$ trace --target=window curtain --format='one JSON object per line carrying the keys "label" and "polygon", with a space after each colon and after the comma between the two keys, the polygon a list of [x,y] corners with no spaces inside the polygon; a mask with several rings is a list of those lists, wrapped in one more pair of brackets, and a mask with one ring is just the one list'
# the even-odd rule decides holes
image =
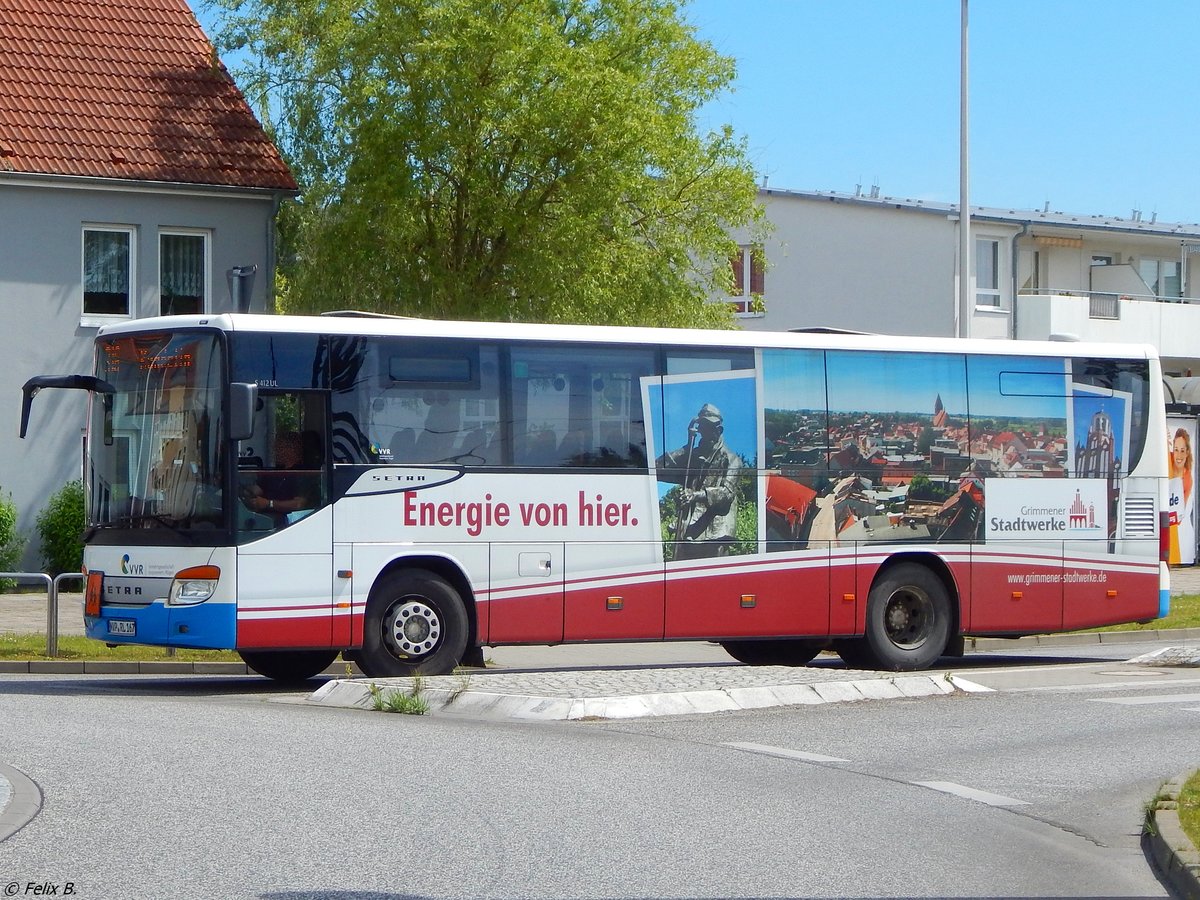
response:
{"label": "window curtain", "polygon": [[84,248],[84,312],[104,314],[127,314],[129,310],[130,278],[130,234],[126,232],[106,231],[85,231]]}
{"label": "window curtain", "polygon": [[164,315],[173,314],[204,313],[205,238],[200,235],[160,235],[160,258],[161,310]]}

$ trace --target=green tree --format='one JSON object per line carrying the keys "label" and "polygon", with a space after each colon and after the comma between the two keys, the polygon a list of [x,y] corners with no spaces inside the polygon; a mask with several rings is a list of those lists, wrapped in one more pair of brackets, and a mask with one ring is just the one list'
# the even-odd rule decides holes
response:
{"label": "green tree", "polygon": [[[25,536],[17,529],[18,511],[10,493],[0,493],[0,571],[17,571],[19,566],[26,542]],[[10,590],[16,586],[16,581],[11,579],[0,579],[0,590]]]}
{"label": "green tree", "polygon": [[85,526],[85,507],[83,486],[81,480],[73,480],[52,494],[46,506],[40,511],[36,521],[37,530],[40,539],[43,564],[48,573],[56,576],[64,572],[78,572],[82,570],[83,554],[83,533]]}
{"label": "green tree", "polygon": [[762,236],[763,221],[744,141],[727,127],[701,136],[696,111],[732,83],[735,64],[697,36],[669,0],[211,0],[223,13],[218,38],[223,48],[244,50],[250,61],[238,75],[294,169],[304,195],[281,216],[282,309],[296,312],[348,307],[429,317],[674,325],[732,325],[727,307],[704,302],[710,292],[730,283],[731,228]]}

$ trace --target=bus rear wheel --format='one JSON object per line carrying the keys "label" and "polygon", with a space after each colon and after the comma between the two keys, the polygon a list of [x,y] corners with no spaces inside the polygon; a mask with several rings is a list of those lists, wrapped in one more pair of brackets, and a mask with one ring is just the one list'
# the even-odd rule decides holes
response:
{"label": "bus rear wheel", "polygon": [[262,676],[285,683],[296,683],[305,681],[318,675],[331,665],[337,657],[338,650],[313,650],[311,651],[239,651],[239,655],[248,667]]}
{"label": "bus rear wheel", "polygon": [[356,655],[356,660],[366,675],[374,677],[398,677],[418,674],[429,675],[448,674],[459,664],[465,654],[469,628],[465,606],[458,592],[443,578],[425,570],[404,570],[387,574],[376,583],[368,600],[362,649]]}
{"label": "bus rear wheel", "polygon": [[928,668],[943,654],[950,638],[952,620],[950,599],[946,587],[938,576],[925,566],[913,563],[902,563],[884,573],[872,587],[868,596],[866,630],[862,639],[848,644],[845,648],[850,654],[839,652],[850,665],[852,659],[870,663],[874,668],[890,671],[910,671]]}
{"label": "bus rear wheel", "polygon": [[737,661],[750,665],[802,666],[807,664],[825,648],[827,642],[798,639],[784,639],[782,640],[733,640],[721,642],[721,646]]}

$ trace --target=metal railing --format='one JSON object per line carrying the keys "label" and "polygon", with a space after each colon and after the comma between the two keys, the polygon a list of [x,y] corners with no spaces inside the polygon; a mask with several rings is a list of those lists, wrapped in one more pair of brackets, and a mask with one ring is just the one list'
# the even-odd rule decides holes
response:
{"label": "metal railing", "polygon": [[39,572],[0,572],[0,579],[10,579],[20,582],[39,582],[45,585],[47,597],[46,650],[46,657],[58,657],[58,617],[60,586],[62,582],[72,579],[84,580],[85,576],[81,573],[62,573],[55,577]]}
{"label": "metal railing", "polygon": [[1090,296],[1089,308],[1089,318],[1120,319],[1120,308],[1118,304],[1119,298],[1126,299],[1115,293],[1098,293],[1092,292]]}

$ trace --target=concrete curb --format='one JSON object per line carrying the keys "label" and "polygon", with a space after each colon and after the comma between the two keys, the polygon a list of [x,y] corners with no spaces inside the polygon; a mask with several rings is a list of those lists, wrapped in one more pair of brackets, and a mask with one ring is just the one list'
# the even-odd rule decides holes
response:
{"label": "concrete curb", "polygon": [[1200,900],[1200,852],[1181,827],[1177,810],[1179,794],[1190,775],[1185,773],[1169,781],[1161,788],[1156,799],[1147,811],[1147,822],[1145,833],[1153,860],[1159,871],[1177,897],[1183,900]]}
{"label": "concrete curb", "polygon": [[1033,646],[1044,647],[1134,643],[1147,642],[1184,642],[1200,640],[1200,628],[1181,628],[1114,632],[1078,632],[1058,634],[1025,636],[1018,638],[966,638],[966,649],[986,651],[1012,649],[1021,646]]}
{"label": "concrete curb", "polygon": [[0,809],[0,844],[20,830],[40,812],[43,804],[43,795],[38,785],[17,769],[0,762],[0,782],[4,782],[8,789],[6,803]]}
{"label": "concrete curb", "polygon": [[[477,718],[558,721],[638,718],[652,716],[678,715],[785,706],[940,695],[962,692],[987,692],[991,689],[951,675],[910,675],[799,684],[788,684],[640,693],[618,696],[564,697],[473,689],[466,680],[454,685],[455,675],[422,679],[419,693],[432,712]],[[333,707],[372,710],[376,692],[385,697],[394,692],[412,694],[417,684],[412,678],[360,680],[334,679],[309,696],[307,702]]]}

